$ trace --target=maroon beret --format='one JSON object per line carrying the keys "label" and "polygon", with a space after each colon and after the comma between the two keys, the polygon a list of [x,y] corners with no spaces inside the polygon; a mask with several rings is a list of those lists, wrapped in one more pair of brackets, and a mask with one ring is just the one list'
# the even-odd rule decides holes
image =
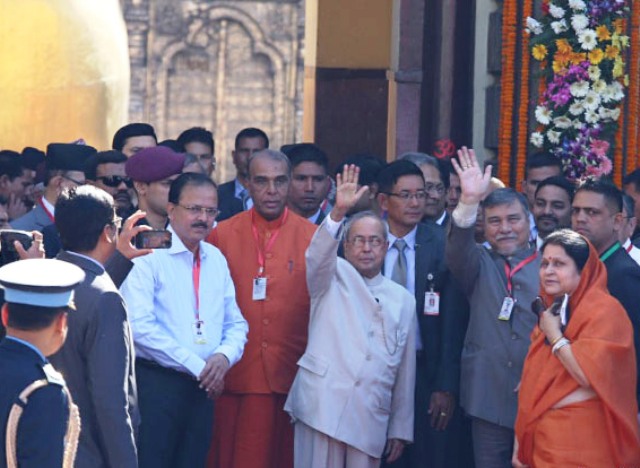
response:
{"label": "maroon beret", "polygon": [[135,181],[148,183],[162,180],[176,174],[180,174],[183,170],[185,159],[184,154],[177,153],[167,147],[161,146],[156,146],[143,149],[129,158],[125,165],[126,174]]}

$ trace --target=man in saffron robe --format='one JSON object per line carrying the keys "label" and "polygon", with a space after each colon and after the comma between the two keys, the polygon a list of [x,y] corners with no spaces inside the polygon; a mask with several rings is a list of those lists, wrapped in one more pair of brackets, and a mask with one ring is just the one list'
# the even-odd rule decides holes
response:
{"label": "man in saffron robe", "polygon": [[218,468],[285,468],[293,466],[293,429],[283,408],[297,369],[296,363],[306,348],[310,303],[306,282],[305,252],[315,231],[314,225],[286,208],[291,170],[289,161],[283,153],[266,149],[250,157],[248,188],[254,203],[253,208],[219,224],[207,239],[220,249],[227,259],[236,290],[237,302],[250,327],[243,357],[226,376],[224,393],[217,401],[213,440],[208,466]]}

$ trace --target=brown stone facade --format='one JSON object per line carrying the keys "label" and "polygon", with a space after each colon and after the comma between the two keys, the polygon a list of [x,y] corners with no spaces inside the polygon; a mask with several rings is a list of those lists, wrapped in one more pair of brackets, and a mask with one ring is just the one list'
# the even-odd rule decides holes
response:
{"label": "brown stone facade", "polygon": [[236,133],[243,128],[253,126],[263,129],[271,138],[273,147],[301,140],[304,20],[304,0],[234,0],[230,1],[202,0],[121,0],[129,37],[131,79],[129,121],[145,121],[155,126],[159,139],[176,138],[181,131],[192,126],[202,126],[213,131],[216,142],[217,180],[230,180],[235,174],[230,155]]}

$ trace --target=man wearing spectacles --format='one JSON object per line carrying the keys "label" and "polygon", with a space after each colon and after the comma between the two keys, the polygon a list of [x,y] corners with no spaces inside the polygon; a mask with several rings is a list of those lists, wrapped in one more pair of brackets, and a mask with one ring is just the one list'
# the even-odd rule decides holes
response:
{"label": "man wearing spectacles", "polygon": [[76,187],[85,183],[84,167],[89,156],[96,153],[96,149],[90,146],[78,144],[53,143],[48,145],[45,161],[46,167],[45,189],[43,197],[39,200],[31,211],[11,223],[14,229],[30,231],[34,230],[41,231],[47,226],[53,224],[55,217],[55,205],[58,198],[64,189]]}
{"label": "man wearing spectacles", "polygon": [[397,159],[410,161],[419,167],[423,174],[425,182],[425,186],[424,190],[426,194],[424,213],[423,220],[434,222],[441,226],[446,226],[449,221],[449,215],[446,210],[447,192],[449,185],[449,175],[445,173],[444,163],[432,156],[422,153],[411,152],[402,155]]}
{"label": "man wearing spectacles", "polygon": [[[368,191],[368,186],[358,187],[359,169],[350,164],[337,177],[336,203],[330,214],[318,228],[306,253],[308,287],[311,298],[311,314],[308,345],[298,364],[298,371],[285,406],[294,421],[295,435],[294,468],[312,468],[379,467],[382,456],[392,463],[400,456],[406,443],[413,441],[416,320],[414,299],[406,289],[380,274],[388,245],[386,227],[378,215],[370,211],[362,211],[351,216],[345,225],[345,217]],[[343,230],[345,259],[339,258],[337,252]]]}
{"label": "man wearing spectacles", "polygon": [[218,208],[218,199],[215,184],[207,175],[195,173],[183,173],[171,185],[168,197],[169,231],[173,234],[171,247],[134,260],[135,266],[120,289],[131,311],[131,320],[137,357],[136,364],[140,410],[142,420],[138,447],[139,467],[169,468],[177,466],[204,467],[211,437],[214,412],[214,401],[223,391],[227,370],[242,357],[248,327],[235,300],[236,293],[226,260],[218,249],[203,241],[212,227]]}
{"label": "man wearing spectacles", "polygon": [[135,211],[132,200],[133,180],[126,175],[125,166],[127,158],[123,153],[114,150],[97,153],[89,158],[84,170],[87,183],[97,186],[108,193],[113,196],[115,202],[117,215],[122,218],[126,219]]}
{"label": "man wearing spectacles", "polygon": [[443,229],[433,223],[422,223],[427,196],[423,172],[413,163],[404,159],[389,163],[378,175],[379,205],[387,215],[390,247],[385,256],[383,274],[409,291],[415,297],[416,303],[415,313],[418,321],[415,350],[417,367],[415,393],[416,406],[415,411],[414,443],[408,447],[400,461],[389,466],[407,468],[443,468],[447,466],[456,466],[455,460],[461,447],[458,432],[461,411],[456,408],[456,397],[459,392],[460,358],[465,328],[462,312],[468,307],[462,299],[462,294],[456,290],[444,260],[445,234]]}

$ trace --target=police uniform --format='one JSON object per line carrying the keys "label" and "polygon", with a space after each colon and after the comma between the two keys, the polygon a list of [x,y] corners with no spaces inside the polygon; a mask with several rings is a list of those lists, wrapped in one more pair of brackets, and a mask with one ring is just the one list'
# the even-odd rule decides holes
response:
{"label": "police uniform", "polygon": [[[6,338],[0,342],[0,430],[0,466],[28,468],[72,467],[80,429],[79,413],[73,402],[62,377],[51,365],[39,349],[31,343],[13,336],[9,327]],[[4,288],[7,303],[49,307],[65,307],[71,303],[74,287],[82,281],[84,274],[78,267],[58,260],[33,259],[14,262],[0,268],[0,283]]]}

